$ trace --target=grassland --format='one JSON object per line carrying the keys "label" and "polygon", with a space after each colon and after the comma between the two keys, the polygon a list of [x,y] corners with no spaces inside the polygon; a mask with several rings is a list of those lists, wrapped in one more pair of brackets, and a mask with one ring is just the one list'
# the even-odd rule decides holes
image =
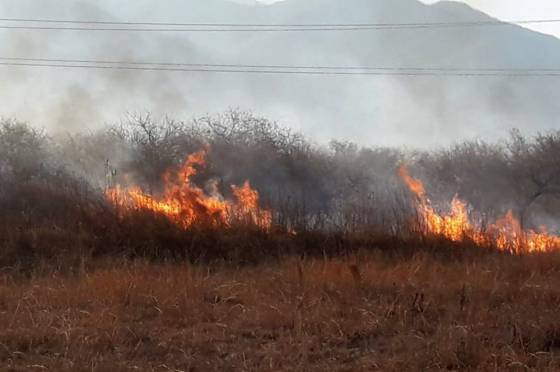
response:
{"label": "grassland", "polygon": [[250,266],[193,265],[189,264],[107,261],[71,274],[51,274],[18,279],[6,272],[0,283],[0,369],[4,371],[261,371],[265,370],[306,371],[343,371],[366,370],[394,371],[447,370],[521,371],[532,370],[554,371],[560,369],[560,321],[558,315],[560,303],[560,256],[555,254],[522,257],[495,253],[452,257],[433,253],[420,253],[400,257],[372,251],[344,258],[324,259],[299,259],[292,258]]}

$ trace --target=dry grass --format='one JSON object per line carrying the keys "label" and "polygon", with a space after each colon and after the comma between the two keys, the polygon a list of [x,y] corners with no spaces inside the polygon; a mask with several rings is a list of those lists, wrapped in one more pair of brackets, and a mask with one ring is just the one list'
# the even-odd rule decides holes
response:
{"label": "dry grass", "polygon": [[236,269],[185,265],[158,265],[146,263],[109,264],[92,272],[68,276],[40,277],[18,281],[5,276],[0,286],[0,369],[8,371],[50,370],[57,371],[160,371],[297,370],[301,371],[406,370],[558,370],[560,347],[560,255],[524,257],[489,255],[482,258],[445,260],[426,253],[407,258],[390,258],[380,253],[371,253],[351,260],[294,260]]}

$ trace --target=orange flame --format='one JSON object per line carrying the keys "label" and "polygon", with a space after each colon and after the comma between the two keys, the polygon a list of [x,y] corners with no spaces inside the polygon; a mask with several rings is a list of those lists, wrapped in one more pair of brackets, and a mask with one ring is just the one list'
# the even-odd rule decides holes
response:
{"label": "orange flame", "polygon": [[206,151],[204,150],[188,156],[184,164],[178,172],[167,171],[164,175],[165,188],[162,198],[156,198],[143,192],[139,187],[131,187],[123,188],[118,186],[107,191],[107,198],[122,211],[141,210],[146,210],[163,215],[175,223],[185,228],[201,223],[213,226],[230,226],[238,222],[249,223],[264,228],[269,228],[272,224],[272,213],[267,210],[261,209],[259,205],[259,195],[257,191],[252,189],[248,181],[242,186],[232,186],[232,190],[235,200],[231,201],[226,200],[215,190],[212,195],[208,195],[203,189],[193,184],[192,179],[197,173],[195,166],[206,166]]}
{"label": "orange flame", "polygon": [[523,230],[519,221],[510,209],[506,215],[484,229],[478,224],[471,222],[465,202],[455,196],[451,202],[451,211],[447,214],[441,214],[436,211],[427,197],[423,183],[410,175],[406,166],[401,166],[398,173],[411,192],[417,196],[417,209],[425,229],[429,235],[440,236],[455,242],[469,240],[480,246],[493,246],[505,251],[518,253],[549,252],[560,248],[560,237],[548,233],[545,228],[541,228],[541,232],[530,230]]}

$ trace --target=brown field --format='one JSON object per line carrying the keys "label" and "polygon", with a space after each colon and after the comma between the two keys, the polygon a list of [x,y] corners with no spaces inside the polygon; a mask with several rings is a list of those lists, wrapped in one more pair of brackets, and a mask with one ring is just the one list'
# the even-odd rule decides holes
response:
{"label": "brown field", "polygon": [[490,253],[474,257],[453,257],[423,253],[400,257],[379,252],[371,252],[344,259],[291,259],[235,268],[226,266],[109,261],[73,274],[37,276],[23,279],[4,274],[0,287],[0,369],[4,371],[208,371],[261,371],[265,370],[330,371],[377,370],[381,371],[460,370],[498,371],[555,370],[560,369],[560,256],[553,254],[524,257]]}

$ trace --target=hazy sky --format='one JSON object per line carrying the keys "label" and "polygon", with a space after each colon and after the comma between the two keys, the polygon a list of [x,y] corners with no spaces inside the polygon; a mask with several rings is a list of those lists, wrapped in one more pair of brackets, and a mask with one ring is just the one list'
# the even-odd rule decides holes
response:
{"label": "hazy sky", "polygon": [[[333,138],[367,144],[425,147],[446,144],[465,138],[495,139],[506,135],[512,127],[529,134],[558,128],[560,84],[548,76],[456,76],[436,73],[424,76],[417,73],[407,75],[335,76],[232,73],[158,72],[60,68],[56,69],[5,66],[0,68],[0,116],[13,117],[59,131],[72,131],[117,122],[128,113],[151,112],[156,117],[168,116],[181,119],[222,112],[232,107],[252,111],[302,132],[317,141],[326,143]],[[0,55],[14,57],[154,61],[173,63],[209,63],[338,66],[477,68],[555,68],[560,65],[560,40],[515,27],[494,28],[441,30],[361,33],[301,33],[262,33],[251,35],[236,33],[116,33],[40,32],[5,30],[0,31]],[[155,7],[156,0],[137,0],[138,7],[124,7],[130,0],[82,0],[78,2],[54,0],[0,0],[0,12],[7,16],[79,19],[168,20],[186,14],[213,22],[226,19],[241,23],[253,17],[263,23],[332,21],[338,18],[360,20],[389,18],[422,23],[422,19],[445,19],[447,10],[443,7],[415,6],[414,0],[292,0],[277,15],[249,7],[243,9],[219,2],[195,0],[169,0],[170,7]],[[499,19],[560,19],[560,0],[464,0]],[[450,7],[458,18],[477,17],[465,6]],[[256,0],[234,0],[254,5]],[[346,7],[341,16],[340,6]]]}
{"label": "hazy sky", "polygon": [[[560,1],[556,0],[465,0],[464,2],[491,15],[504,20],[525,19],[560,19]],[[528,27],[535,30],[551,34],[560,37],[560,23],[556,24],[534,26]],[[434,0],[422,0],[427,3],[434,3]]]}
{"label": "hazy sky", "polygon": [[[490,15],[504,20],[525,19],[560,19],[560,0],[464,0],[463,2],[468,4],[475,8],[479,9]],[[555,24],[541,25],[527,27],[538,31],[554,35],[560,38],[560,23]],[[264,3],[271,3],[283,0],[259,0]],[[439,0],[420,0],[426,3],[434,3]]]}

